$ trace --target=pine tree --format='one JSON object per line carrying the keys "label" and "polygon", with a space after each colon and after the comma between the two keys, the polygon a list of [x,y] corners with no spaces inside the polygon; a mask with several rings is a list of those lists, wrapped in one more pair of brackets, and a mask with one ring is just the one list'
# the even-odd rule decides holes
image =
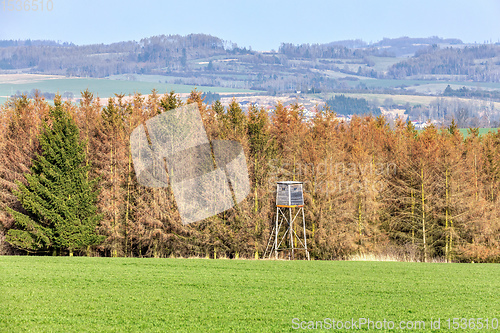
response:
{"label": "pine tree", "polygon": [[182,105],[182,100],[181,100],[179,95],[176,95],[174,91],[170,91],[172,92],[165,94],[162,99],[161,97],[160,104],[163,109],[163,111],[167,111],[172,110]]}
{"label": "pine tree", "polygon": [[245,114],[241,108],[238,102],[233,98],[227,110],[227,116],[229,121],[230,127],[230,131],[232,138],[238,140],[246,136],[246,119]]}
{"label": "pine tree", "polygon": [[15,193],[25,212],[6,208],[15,220],[15,228],[9,230],[5,239],[14,246],[31,252],[52,250],[56,252],[68,250],[71,257],[74,250],[86,249],[102,241],[102,237],[96,234],[96,228],[101,218],[97,211],[96,201],[98,193],[96,189],[96,180],[88,180],[88,171],[90,166],[86,164],[85,144],[80,142],[78,129],[75,123],[68,113],[63,109],[60,100],[56,98],[55,107],[50,110],[49,122],[45,122],[39,139],[41,151],[35,158],[29,174],[25,174],[27,185],[17,182],[18,189]]}

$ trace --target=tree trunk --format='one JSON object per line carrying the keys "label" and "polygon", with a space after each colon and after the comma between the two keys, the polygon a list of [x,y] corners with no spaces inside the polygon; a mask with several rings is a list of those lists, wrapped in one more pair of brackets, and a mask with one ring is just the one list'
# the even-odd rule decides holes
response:
{"label": "tree trunk", "polygon": [[414,240],[415,240],[414,236],[415,226],[416,222],[415,224],[415,199],[414,190],[412,187],[411,192],[411,219],[412,237],[412,245],[414,245]]}
{"label": "tree trunk", "polygon": [[426,231],[425,210],[425,202],[424,181],[424,171],[422,166],[421,171],[421,186],[422,206],[422,228],[423,238],[424,258],[424,262],[427,262],[428,258],[427,248],[426,235]]}
{"label": "tree trunk", "polygon": [[448,168],[446,168],[445,177],[445,252],[446,262],[449,262],[449,231],[448,226],[449,206],[449,202],[448,181]]}

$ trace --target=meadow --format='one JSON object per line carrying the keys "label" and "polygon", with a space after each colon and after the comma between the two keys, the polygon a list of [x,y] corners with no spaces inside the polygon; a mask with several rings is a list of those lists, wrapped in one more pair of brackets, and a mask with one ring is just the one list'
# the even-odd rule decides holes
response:
{"label": "meadow", "polygon": [[494,318],[500,319],[500,264],[465,264],[329,261],[298,261],[116,258],[5,256],[0,256],[0,332],[120,332],[124,331],[173,332],[287,332],[294,331],[293,322],[321,321],[325,318],[346,321],[368,318],[373,321],[394,321],[398,326],[400,321],[424,321],[426,326],[419,331],[430,332],[430,321],[441,320],[441,331],[448,331],[447,318],[488,318],[491,326]]}

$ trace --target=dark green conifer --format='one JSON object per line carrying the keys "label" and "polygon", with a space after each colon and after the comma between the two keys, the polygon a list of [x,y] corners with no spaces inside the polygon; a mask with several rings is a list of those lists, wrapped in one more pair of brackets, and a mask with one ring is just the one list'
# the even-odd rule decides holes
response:
{"label": "dark green conifer", "polygon": [[102,218],[97,212],[96,202],[98,194],[96,187],[96,181],[88,178],[90,166],[86,164],[85,144],[80,141],[78,128],[72,118],[63,108],[59,99],[55,99],[55,107],[50,110],[50,122],[45,122],[39,139],[41,151],[35,158],[29,174],[25,174],[27,185],[18,182],[18,189],[15,193],[25,211],[19,212],[8,208],[9,213],[13,216],[16,222],[15,228],[8,231],[6,239],[9,243],[17,247],[31,252],[42,251],[68,251],[71,256],[74,250],[87,249],[92,245],[102,242],[103,237],[96,234],[96,227]]}

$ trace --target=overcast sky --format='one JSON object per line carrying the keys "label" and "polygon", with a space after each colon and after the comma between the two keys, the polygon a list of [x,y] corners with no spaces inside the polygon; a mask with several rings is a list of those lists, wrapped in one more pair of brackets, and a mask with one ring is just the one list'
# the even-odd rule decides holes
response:
{"label": "overcast sky", "polygon": [[[367,42],[375,42],[385,37],[392,38],[404,36],[415,37],[437,36],[447,38],[458,38],[466,42],[498,42],[500,38],[500,0],[431,0],[359,1],[355,0],[333,1],[306,0],[300,1],[254,0],[250,1],[234,0],[190,0],[186,1],[126,0],[44,0],[44,11],[8,11],[8,0],[4,3],[0,3],[0,39],[47,39],[80,44],[105,43],[132,40],[163,34],[174,34],[207,33],[235,43],[242,47],[251,47],[255,50],[277,50],[282,42],[298,43],[323,43],[347,39],[362,39]],[[47,5],[52,6],[52,11],[47,11]],[[16,8],[17,1],[11,1]]]}

